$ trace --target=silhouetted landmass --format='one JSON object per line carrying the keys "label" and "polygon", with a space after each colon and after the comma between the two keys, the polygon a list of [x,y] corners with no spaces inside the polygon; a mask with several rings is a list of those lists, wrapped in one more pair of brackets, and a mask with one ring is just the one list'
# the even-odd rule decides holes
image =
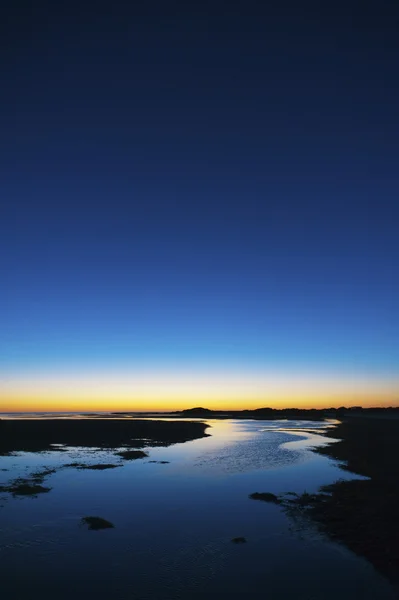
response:
{"label": "silhouetted landmass", "polygon": [[100,530],[105,529],[114,528],[114,525],[110,522],[102,518],[95,516],[87,516],[82,518],[82,524],[88,525],[88,529],[91,530]]}
{"label": "silhouetted landmass", "polygon": [[50,492],[51,488],[43,486],[39,483],[33,478],[19,478],[14,480],[7,485],[3,486],[0,486],[0,493],[4,493],[4,492],[12,494],[14,496],[36,496],[39,494]]}
{"label": "silhouetted landmass", "polygon": [[216,412],[210,409],[208,409],[201,407],[194,407],[196,408],[186,409],[180,412],[186,416],[201,416],[199,417],[206,416],[210,416]]}
{"label": "silhouetted landmass", "polygon": [[123,466],[120,464],[109,464],[105,463],[95,464],[90,465],[82,463],[75,462],[73,463],[69,463],[62,466],[66,468],[68,467],[75,468],[83,470],[87,469],[88,470],[104,470],[117,468]]}
{"label": "silhouetted landmass", "polygon": [[118,452],[116,454],[126,460],[134,460],[143,458],[148,457],[148,453],[145,452],[140,450],[128,450],[124,451]]}
{"label": "silhouetted landmass", "polygon": [[30,476],[30,478],[34,480],[37,483],[43,483],[44,479],[50,475],[54,474],[57,470],[56,468],[50,468],[46,467],[39,471],[33,472]]}
{"label": "silhouetted landmass", "polygon": [[249,498],[255,500],[260,500],[260,501],[278,504],[282,503],[281,502],[281,501],[276,495],[272,493],[266,492],[258,493],[260,492],[256,492],[249,495]]}
{"label": "silhouetted landmass", "polygon": [[206,436],[206,424],[200,422],[144,420],[116,419],[46,419],[34,420],[12,419],[2,419],[0,423],[0,455],[5,455],[15,451],[28,451],[35,452],[55,450],[60,451],[60,447],[54,447],[53,444],[63,444],[67,446],[109,448],[141,448],[145,446],[167,446],[174,443],[184,442]]}
{"label": "silhouetted landmass", "polygon": [[240,544],[248,542],[247,541],[245,537],[234,537],[236,538],[232,538],[231,542],[236,544]]}
{"label": "silhouetted landmass", "polygon": [[18,478],[13,480],[6,485],[0,486],[0,493],[9,493],[15,496],[31,496],[35,497],[40,494],[49,492],[52,488],[42,485],[46,477],[56,472],[57,468],[44,468],[43,470],[34,472],[28,477],[24,478]]}
{"label": "silhouetted landmass", "polygon": [[342,467],[371,479],[365,480],[339,481],[332,485],[323,487],[318,494],[305,494],[294,499],[290,504],[298,507],[315,521],[322,530],[335,540],[342,542],[353,551],[369,560],[374,566],[392,581],[399,585],[399,534],[398,517],[399,495],[399,419],[367,418],[349,418],[328,432],[328,436],[341,440],[325,447],[313,448],[315,452],[346,462]]}
{"label": "silhouetted landmass", "polygon": [[399,418],[399,407],[378,408],[363,408],[358,405],[353,407],[347,407],[315,409],[288,408],[282,409],[276,409],[267,407],[250,410],[224,411],[215,410],[199,407],[183,410],[177,413],[173,413],[175,416],[188,417],[221,419],[222,418],[234,418],[238,419],[242,418],[261,419],[269,420],[278,419],[291,419],[322,420],[328,418],[335,418],[340,419],[349,416],[361,415],[366,416],[383,416],[395,417]]}

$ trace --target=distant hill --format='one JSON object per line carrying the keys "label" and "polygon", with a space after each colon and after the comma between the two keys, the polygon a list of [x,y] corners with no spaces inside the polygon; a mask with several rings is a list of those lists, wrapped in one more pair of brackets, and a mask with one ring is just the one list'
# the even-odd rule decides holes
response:
{"label": "distant hill", "polygon": [[308,419],[315,420],[329,418],[339,418],[349,416],[395,416],[399,417],[399,407],[376,407],[364,408],[360,406],[345,407],[343,406],[338,408],[333,407],[321,409],[313,409],[289,408],[277,409],[268,407],[264,407],[256,409],[232,410],[213,410],[202,407],[196,407],[180,411],[178,414],[183,417],[190,417],[237,418],[268,419]]}
{"label": "distant hill", "polygon": [[193,407],[195,408],[186,409],[181,411],[181,415],[182,414],[190,416],[199,416],[210,415],[214,413],[215,412],[210,409],[205,408],[201,407]]}

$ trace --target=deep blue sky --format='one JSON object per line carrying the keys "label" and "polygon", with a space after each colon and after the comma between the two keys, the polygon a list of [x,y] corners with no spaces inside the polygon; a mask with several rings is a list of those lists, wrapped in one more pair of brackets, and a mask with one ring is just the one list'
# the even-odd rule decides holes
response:
{"label": "deep blue sky", "polygon": [[0,299],[0,367],[3,373],[67,365],[198,364],[264,368],[269,366],[323,368],[395,375],[399,373],[399,5],[395,2],[300,3],[294,1],[263,3],[181,3],[70,3],[61,9],[56,2],[27,5],[12,3],[5,11],[2,60],[0,167],[1,214],[0,243],[3,290]]}

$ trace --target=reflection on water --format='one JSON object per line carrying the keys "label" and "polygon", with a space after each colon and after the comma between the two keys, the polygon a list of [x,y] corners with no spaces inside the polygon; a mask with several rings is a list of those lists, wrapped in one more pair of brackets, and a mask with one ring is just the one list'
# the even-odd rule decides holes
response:
{"label": "reflection on water", "polygon": [[[294,596],[298,599],[340,598],[389,599],[394,597],[390,587],[365,561],[289,519],[279,506],[248,500],[248,495],[256,490],[275,493],[315,491],[319,486],[351,475],[338,469],[334,462],[307,449],[310,444],[327,443],[318,430],[326,425],[320,422],[216,420],[209,421],[211,437],[168,447],[147,448],[150,458],[126,464],[122,468],[105,471],[81,471],[69,468],[59,470],[47,479],[52,491],[37,498],[7,499],[0,511],[0,559],[2,567],[2,588],[6,597],[39,596],[46,599],[92,596],[135,600],[233,598],[265,598],[279,600]],[[77,461],[91,463],[119,461],[108,452],[68,448],[60,452],[2,457],[0,468],[10,469],[0,473],[1,482],[39,469]],[[116,528],[92,533],[78,525],[84,515],[98,515],[113,522]],[[230,539],[241,536],[247,539],[247,544],[232,544]],[[149,463],[150,460],[171,462],[167,464]]]}

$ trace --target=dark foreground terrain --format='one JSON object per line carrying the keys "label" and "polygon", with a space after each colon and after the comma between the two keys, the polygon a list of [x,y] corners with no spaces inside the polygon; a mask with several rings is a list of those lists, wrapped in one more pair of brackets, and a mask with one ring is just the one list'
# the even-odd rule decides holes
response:
{"label": "dark foreground terrain", "polygon": [[4,419],[0,421],[0,455],[8,454],[14,451],[24,451],[37,452],[62,449],[57,445],[106,448],[118,448],[123,446],[127,448],[141,448],[145,446],[165,446],[175,443],[188,441],[206,436],[205,432],[207,425],[201,422],[117,419],[42,419],[38,420]]}
{"label": "dark foreground terrain", "polygon": [[321,489],[319,494],[311,495],[305,494],[292,502],[317,522],[321,529],[334,539],[343,543],[356,553],[367,559],[397,586],[399,582],[399,418],[369,418],[353,417],[345,420],[333,429],[328,431],[328,436],[341,440],[328,446],[314,449],[315,451],[343,462],[342,468],[370,478],[366,480],[341,481]]}

